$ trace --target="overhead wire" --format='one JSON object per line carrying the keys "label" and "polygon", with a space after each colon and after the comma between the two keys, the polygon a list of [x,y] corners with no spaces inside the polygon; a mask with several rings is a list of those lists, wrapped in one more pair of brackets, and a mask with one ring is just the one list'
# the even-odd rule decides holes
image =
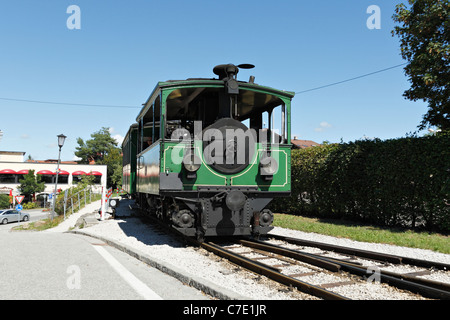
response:
{"label": "overhead wire", "polygon": [[299,94],[300,94],[308,92],[325,88],[336,85],[355,80],[372,75],[390,70],[396,68],[406,65],[408,63],[404,63],[397,65],[379,70],[352,78],[340,81],[325,85],[305,90],[297,92],[294,93]]}
{"label": "overhead wire", "polygon": [[[66,105],[86,107],[91,107],[114,108],[127,108],[132,109],[141,108],[141,106],[135,106],[113,105],[92,104],[88,104],[65,102],[61,102],[47,101],[24,99],[10,98],[0,97],[0,100],[20,102],[33,103],[47,104],[60,105]],[[403,63],[394,66],[372,72],[355,77],[321,86],[301,91],[295,92],[296,94],[300,94],[321,89],[352,81],[386,71],[406,65],[408,63]]]}
{"label": "overhead wire", "polygon": [[8,98],[0,97],[0,100],[13,101],[19,102],[36,103],[44,104],[65,105],[81,106],[86,107],[94,107],[115,108],[140,108],[142,107],[132,106],[113,105],[109,105],[89,104],[74,103],[68,102],[56,102],[46,101],[34,100],[24,99]]}

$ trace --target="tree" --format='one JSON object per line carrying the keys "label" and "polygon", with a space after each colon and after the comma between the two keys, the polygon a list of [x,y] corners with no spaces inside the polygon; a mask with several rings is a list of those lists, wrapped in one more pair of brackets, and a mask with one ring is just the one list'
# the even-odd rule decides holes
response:
{"label": "tree", "polygon": [[107,164],[107,174],[108,178],[107,185],[114,188],[121,187],[123,166],[122,168],[122,159],[123,157],[120,148],[112,148],[104,158],[102,164]]}
{"label": "tree", "polygon": [[110,136],[109,128],[103,127],[102,129],[90,135],[92,139],[85,142],[80,138],[76,139],[79,145],[76,149],[75,155],[81,158],[80,163],[88,163],[93,160],[98,164],[107,165],[107,186],[116,188],[121,185],[122,171],[122,158],[121,149],[117,147],[117,143],[115,139]]}
{"label": "tree", "polygon": [[80,189],[84,189],[89,186],[93,186],[95,183],[95,176],[93,175],[82,175],[80,180],[77,185],[78,187],[79,185]]}
{"label": "tree", "polygon": [[34,170],[29,170],[28,174],[24,175],[23,179],[19,180],[20,186],[19,184],[18,188],[21,193],[22,194],[26,196],[28,201],[30,200],[31,196],[32,195],[37,192],[41,192],[44,191],[45,187],[45,183],[41,180],[40,176],[35,176],[34,171]]}
{"label": "tree", "polygon": [[103,127],[98,131],[91,134],[91,139],[84,142],[82,138],[78,138],[76,142],[80,145],[76,149],[75,155],[81,158],[80,163],[89,163],[90,161],[101,162],[111,149],[112,150],[117,149],[117,143],[115,139],[110,136],[109,128]]}
{"label": "tree", "polygon": [[401,43],[401,55],[408,63],[404,70],[412,87],[404,92],[404,97],[413,101],[422,100],[428,103],[428,110],[419,126],[420,130],[432,126],[436,126],[444,131],[450,129],[450,0],[407,0],[411,8],[402,3],[397,5],[393,19],[402,25],[394,27],[392,34],[399,36]]}

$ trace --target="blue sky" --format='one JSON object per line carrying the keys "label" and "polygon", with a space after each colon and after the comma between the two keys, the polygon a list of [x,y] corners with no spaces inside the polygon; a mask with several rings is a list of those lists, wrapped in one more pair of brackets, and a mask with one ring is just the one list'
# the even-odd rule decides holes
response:
{"label": "blue sky", "polygon": [[[403,63],[399,48],[399,38],[390,36],[394,25],[392,17],[397,0],[323,0],[311,1],[289,0],[270,1],[264,0],[135,0],[131,1],[79,0],[13,0],[0,2],[0,129],[4,134],[0,144],[0,150],[22,151],[36,159],[57,158],[57,135],[63,133],[68,137],[62,151],[62,160],[73,160],[77,137],[89,140],[90,134],[104,127],[111,127],[112,136],[123,137],[158,81],[196,77],[214,77],[212,70],[215,65],[226,63],[251,63],[257,66],[252,70],[241,70],[238,76],[242,81],[254,74],[257,84],[298,92],[359,76]],[[405,100],[402,95],[409,85],[402,66],[353,81],[296,95],[292,105],[292,135],[306,140],[338,142],[353,141],[364,137],[385,139],[401,137],[416,130],[427,108],[424,103]],[[77,5],[81,11],[81,29],[68,30],[66,21],[71,15],[66,12],[69,5]],[[371,15],[366,12],[370,4],[380,7],[381,29],[369,29],[365,23]],[[46,104],[3,99],[31,100],[96,105],[129,106],[123,108]]]}

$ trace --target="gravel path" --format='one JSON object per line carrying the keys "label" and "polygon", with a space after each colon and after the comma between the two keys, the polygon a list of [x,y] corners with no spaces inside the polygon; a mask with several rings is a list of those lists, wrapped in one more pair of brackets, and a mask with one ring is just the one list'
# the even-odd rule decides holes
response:
{"label": "gravel path", "polygon": [[[133,211],[127,206],[132,203],[127,200],[122,200],[119,212],[122,218],[102,221],[95,225],[81,230],[85,234],[109,239],[117,243],[133,248],[142,253],[177,269],[216,285],[236,294],[235,298],[244,299],[285,300],[290,299],[307,300],[318,299],[309,295],[301,293],[296,290],[290,291],[286,287],[235,266],[204,250],[184,245],[150,226],[141,223],[139,219],[132,217]],[[373,244],[332,237],[280,228],[275,228],[272,233],[345,246],[405,256],[442,262],[450,264],[450,255],[438,253],[428,250],[408,248],[381,244]],[[75,220],[90,210],[98,209],[99,204],[94,203],[68,219],[50,232],[63,232],[75,225]],[[377,297],[381,299],[409,299],[401,292],[397,293],[394,289],[392,295]],[[362,293],[361,299],[365,299]]]}

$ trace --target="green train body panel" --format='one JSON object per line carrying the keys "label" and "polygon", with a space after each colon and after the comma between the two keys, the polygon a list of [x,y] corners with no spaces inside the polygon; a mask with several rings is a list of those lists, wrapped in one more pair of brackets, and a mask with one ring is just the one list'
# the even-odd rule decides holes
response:
{"label": "green train body panel", "polygon": [[122,187],[124,191],[130,194],[136,193],[136,172],[136,159],[137,147],[136,143],[137,139],[137,127],[131,127],[124,139],[122,146],[123,156],[123,166],[122,183]]}
{"label": "green train body panel", "polygon": [[278,170],[273,176],[272,181],[266,181],[259,173],[261,153],[267,152],[267,147],[259,143],[256,146],[255,153],[251,162],[245,169],[238,173],[234,174],[224,174],[216,171],[207,164],[202,151],[202,142],[196,143],[194,149],[197,156],[201,159],[202,163],[198,171],[195,179],[188,179],[184,170],[182,163],[178,160],[183,158],[186,148],[186,144],[169,142],[164,142],[164,149],[162,152],[162,158],[160,170],[161,173],[177,173],[182,177],[183,187],[184,190],[198,190],[198,187],[203,187],[228,186],[245,188],[250,186],[254,191],[254,187],[257,187],[256,191],[290,192],[291,187],[290,160],[291,152],[291,145],[283,145],[277,146],[271,149],[271,154],[277,161],[279,165]]}

